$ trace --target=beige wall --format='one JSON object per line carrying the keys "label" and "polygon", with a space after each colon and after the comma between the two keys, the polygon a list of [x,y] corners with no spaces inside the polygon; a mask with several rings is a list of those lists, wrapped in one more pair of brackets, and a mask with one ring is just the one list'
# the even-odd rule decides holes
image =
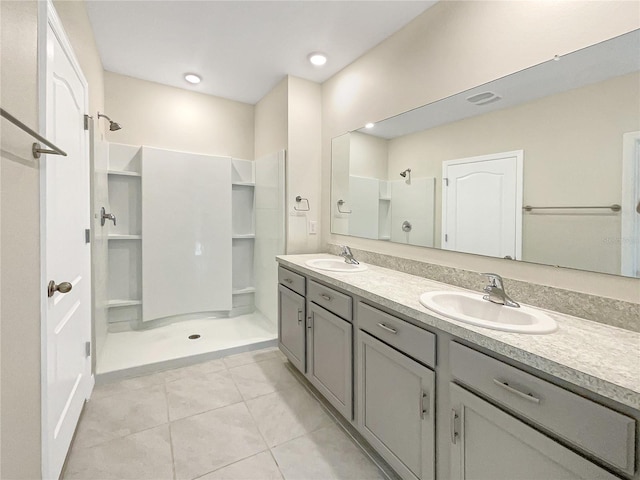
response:
{"label": "beige wall", "polygon": [[144,145],[174,150],[205,154],[227,156],[244,159],[253,159],[254,151],[254,106],[247,104],[155,83],[105,71],[105,113],[114,121],[122,126],[121,130],[114,132],[107,132],[106,139],[110,142],[138,145]]}
{"label": "beige wall", "polygon": [[[320,234],[319,225],[317,234],[311,235],[308,230],[310,221],[318,221],[320,216],[319,180],[320,174],[321,88],[318,84],[294,77],[288,76],[272,89],[255,107],[255,159],[282,149],[286,149],[287,189],[286,207],[287,219],[287,253],[297,253],[314,252],[319,249]],[[294,201],[297,195],[309,199],[310,212],[296,212],[293,206],[301,206]]]}
{"label": "beige wall", "polygon": [[[622,135],[627,132],[640,130],[638,107],[640,103],[640,74],[627,75],[518,106],[474,117],[398,138],[389,141],[389,175],[411,166],[413,178],[436,177],[436,246],[440,246],[442,182],[442,161],[524,149],[524,204],[539,206],[568,205],[606,205],[621,202]],[[620,215],[603,214],[595,216],[591,210],[588,214],[575,215],[525,214],[523,218],[523,259],[531,262],[565,266],[606,273],[620,273],[620,243],[613,241],[620,233]]]}
{"label": "beige wall", "polygon": [[350,144],[349,171],[350,175],[387,180],[388,176],[388,160],[389,156],[388,149],[388,142],[384,139],[357,132],[350,133]]}
{"label": "beige wall", "polygon": [[[320,186],[318,181],[320,177],[321,153],[321,86],[313,82],[289,76],[287,175],[287,211],[295,214],[289,215],[287,249],[287,253],[306,253],[317,252],[320,246],[320,215],[321,209]],[[297,194],[308,199],[310,210],[301,214],[294,211],[293,206],[298,204],[294,201]],[[317,222],[317,234],[311,234],[309,222]]]}
{"label": "beige wall", "polygon": [[255,105],[255,143],[254,147],[255,155],[255,160],[283,149],[287,149],[288,131],[288,79],[284,78],[266,95]]}
{"label": "beige wall", "polygon": [[640,27],[640,4],[636,2],[612,1],[536,2],[447,1],[438,3],[405,27],[323,84],[322,179],[323,203],[323,240],[332,243],[348,243],[359,248],[477,271],[496,271],[507,277],[630,301],[638,303],[638,280],[487,258],[431,249],[426,249],[333,235],[329,231],[330,148],[331,138],[360,127],[369,121],[377,121],[545,61],[558,54],[562,55]]}
{"label": "beige wall", "polygon": [[[40,429],[40,276],[39,161],[33,159],[30,150],[33,139],[3,119],[1,125],[1,148],[0,181],[1,228],[0,245],[1,318],[0,425],[0,479],[39,479],[41,470]],[[1,1],[0,5],[1,25],[1,89],[0,102],[2,107],[35,130],[39,130],[37,72],[37,36],[38,6],[36,1]]]}

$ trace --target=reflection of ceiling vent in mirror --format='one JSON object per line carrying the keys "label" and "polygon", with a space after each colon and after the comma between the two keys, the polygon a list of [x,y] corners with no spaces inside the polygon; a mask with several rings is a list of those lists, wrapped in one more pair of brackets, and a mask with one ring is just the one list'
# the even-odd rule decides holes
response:
{"label": "reflection of ceiling vent in mirror", "polygon": [[486,92],[479,93],[466,98],[466,100],[478,106],[484,105],[498,101],[503,97],[493,92],[488,91]]}

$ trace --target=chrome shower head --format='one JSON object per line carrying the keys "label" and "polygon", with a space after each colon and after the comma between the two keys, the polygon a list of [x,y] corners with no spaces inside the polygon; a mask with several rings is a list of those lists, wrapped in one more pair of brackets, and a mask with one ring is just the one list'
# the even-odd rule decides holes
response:
{"label": "chrome shower head", "polygon": [[112,121],[108,116],[99,112],[98,113],[98,118],[104,117],[105,118],[109,121],[109,130],[112,131],[116,131],[122,129],[121,125],[116,122]]}
{"label": "chrome shower head", "polygon": [[400,172],[400,177],[401,175],[404,179],[406,177],[409,172],[410,175],[411,169],[409,168],[407,169],[402,172]]}

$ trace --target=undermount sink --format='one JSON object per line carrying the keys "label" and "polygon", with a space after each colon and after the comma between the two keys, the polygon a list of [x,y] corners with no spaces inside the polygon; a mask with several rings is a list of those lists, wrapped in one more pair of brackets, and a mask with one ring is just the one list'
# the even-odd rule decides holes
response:
{"label": "undermount sink", "polygon": [[545,313],[539,310],[525,306],[517,308],[500,305],[484,300],[482,294],[450,291],[434,291],[425,293],[420,296],[420,303],[428,309],[452,319],[478,326],[498,330],[517,333],[546,334],[554,332],[557,328],[557,324],[555,320]]}
{"label": "undermount sink", "polygon": [[324,258],[320,259],[315,259],[306,261],[306,265],[309,267],[321,270],[336,272],[359,272],[367,270],[367,266],[360,264],[351,264],[347,263],[341,258]]}

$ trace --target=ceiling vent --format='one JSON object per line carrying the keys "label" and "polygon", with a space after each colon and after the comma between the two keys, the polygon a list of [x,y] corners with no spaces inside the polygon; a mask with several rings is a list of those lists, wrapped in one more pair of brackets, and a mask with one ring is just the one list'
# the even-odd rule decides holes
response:
{"label": "ceiling vent", "polygon": [[466,100],[475,105],[480,106],[489,104],[498,101],[503,97],[493,92],[488,91],[486,92],[479,93],[466,98]]}

